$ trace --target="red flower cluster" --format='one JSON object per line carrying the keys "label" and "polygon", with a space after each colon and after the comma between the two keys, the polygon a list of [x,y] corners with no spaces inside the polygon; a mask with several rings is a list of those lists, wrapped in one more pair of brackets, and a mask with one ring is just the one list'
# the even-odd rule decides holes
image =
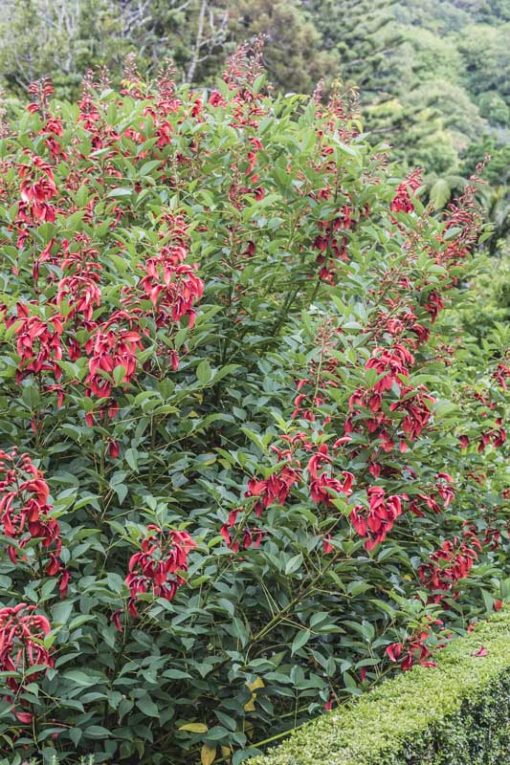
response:
{"label": "red flower cluster", "polygon": [[110,321],[98,327],[85,346],[85,350],[89,358],[88,368],[89,373],[85,381],[87,397],[94,395],[100,398],[110,398],[113,391],[113,381],[111,375],[117,367],[123,367],[122,383],[126,384],[130,382],[134,376],[137,368],[136,352],[142,348],[142,340],[138,332],[117,326],[116,315]]}
{"label": "red flower cluster", "polygon": [[[84,324],[92,322],[94,310],[100,306],[102,297],[101,293],[100,282],[102,267],[98,261],[98,251],[88,246],[88,239],[82,235],[78,250],[71,250],[67,241],[62,243],[63,256],[59,266],[65,274],[58,283],[56,303],[60,310],[63,311],[63,303],[67,304],[66,315],[67,320],[75,316],[78,326],[81,320]],[[51,243],[50,250],[47,254],[48,260],[51,256]],[[42,255],[38,262],[37,267],[43,261]],[[34,276],[38,279],[38,270]]]}
{"label": "red flower cluster", "polygon": [[410,196],[410,192],[416,192],[418,188],[422,185],[422,171],[418,169],[411,172],[409,175],[397,188],[396,194],[391,203],[390,208],[393,212],[403,212],[408,213],[413,212],[415,208]]}
{"label": "red flower cluster", "polygon": [[480,437],[478,443],[478,452],[483,452],[488,445],[491,444],[495,447],[501,447],[506,442],[507,438],[506,430],[503,426],[503,421],[501,418],[497,418],[496,423],[497,427],[484,432]]}
{"label": "red flower cluster", "polygon": [[[385,391],[391,390],[393,385],[402,386],[400,376],[408,376],[410,367],[414,364],[414,358],[411,352],[401,343],[397,343],[392,348],[383,348],[379,347],[374,350],[372,357],[365,364],[366,369],[374,369],[380,377],[373,387],[376,397],[380,396]],[[380,400],[376,398],[376,402],[368,406],[374,411],[380,410]]]}
{"label": "red flower cluster", "polygon": [[497,383],[506,391],[508,385],[508,381],[510,378],[510,367],[505,364],[501,363],[497,365],[497,366],[493,374],[493,376]]}
{"label": "red flower cluster", "polygon": [[390,412],[402,412],[400,446],[401,452],[407,449],[407,442],[416,440],[428,424],[431,416],[430,405],[434,400],[422,385],[417,388],[404,384],[403,379],[409,376],[410,369],[414,363],[414,356],[402,342],[388,348],[379,347],[374,350],[373,355],[365,364],[366,369],[374,369],[378,375],[377,381],[372,387],[365,389],[358,388],[350,397],[349,404],[350,413],[345,422],[344,428],[346,435],[361,427],[367,428],[368,433],[376,435],[380,441],[380,448],[387,453],[395,448],[394,438],[388,433],[395,424],[383,410],[384,395],[389,392],[400,395],[398,399],[390,404]]}
{"label": "red flower cluster", "polygon": [[[0,456],[0,521],[4,535],[16,541],[17,547],[23,549],[31,539],[40,541],[43,549],[47,551],[49,556],[46,566],[46,573],[51,576],[61,574],[60,590],[63,597],[66,593],[69,577],[59,558],[62,545],[59,522],[51,516],[51,508],[48,503],[49,489],[42,473],[36,468],[27,454],[17,455],[16,451],[9,453],[1,451]],[[12,545],[8,547],[8,554],[14,564],[17,560],[17,548]]]}
{"label": "red flower cluster", "polygon": [[[417,320],[417,315],[409,306],[405,307],[402,306],[402,310],[394,316],[391,312],[382,311],[379,316],[378,325],[374,330],[379,337],[382,334],[386,333],[392,336],[396,339],[401,338],[404,334],[409,333],[416,335],[416,341],[408,337],[407,340],[411,345],[421,344],[427,340],[430,334],[430,330]],[[394,309],[397,307],[389,305]]]}
{"label": "red flower cluster", "polygon": [[242,538],[238,540],[234,538],[231,532],[237,523],[240,510],[234,510],[229,513],[227,521],[220,529],[220,533],[228,547],[234,552],[239,552],[240,548],[245,550],[251,547],[259,548],[264,538],[264,531],[260,528],[245,526],[242,530]]}
{"label": "red flower cluster", "polygon": [[319,221],[320,232],[313,243],[314,248],[320,251],[316,261],[320,267],[319,278],[330,283],[334,283],[335,277],[335,266],[338,261],[344,261],[348,260],[347,246],[349,241],[347,236],[340,232],[355,229],[356,221],[353,217],[353,209],[346,203],[337,213],[333,220]]}
{"label": "red flower cluster", "polygon": [[62,317],[58,314],[48,320],[44,320],[34,315],[29,315],[28,306],[17,303],[17,317],[5,319],[7,326],[15,325],[17,351],[20,358],[17,374],[18,383],[26,376],[30,374],[39,374],[46,371],[52,373],[56,381],[61,378],[61,371],[59,363],[63,356],[62,341],[63,328]]}
{"label": "red flower cluster", "polygon": [[[300,480],[300,470],[289,465],[284,467],[266,479],[259,479],[253,478],[249,480],[245,498],[254,497],[256,501],[252,509],[257,517],[261,516],[264,510],[275,503],[284,504],[287,499],[293,485]],[[240,510],[238,509],[230,512],[226,523],[221,527],[220,532],[228,546],[235,552],[239,551],[241,546],[246,549],[252,546],[257,547],[261,544],[264,534],[263,529],[244,526],[241,545],[238,540],[234,542],[231,531],[237,523]]]}
{"label": "red flower cluster", "polygon": [[[50,668],[54,663],[49,651],[43,644],[44,638],[49,634],[51,627],[47,618],[43,615],[34,613],[36,606],[21,603],[16,606],[0,608],[0,668],[2,672],[26,672],[28,667],[40,665]],[[16,679],[9,676],[6,681],[10,688],[18,691],[19,685]],[[34,675],[30,675],[33,680]]]}
{"label": "red flower cluster", "polygon": [[368,511],[361,505],[357,505],[350,514],[350,519],[357,533],[362,537],[368,537],[364,546],[367,551],[374,549],[376,545],[384,541],[386,537],[393,527],[397,519],[402,513],[402,499],[408,499],[404,496],[393,495],[386,498],[384,489],[379,486],[370,486],[367,491],[369,503]]}
{"label": "red flower cluster", "polygon": [[[278,469],[267,479],[250,479],[245,496],[247,498],[254,497],[256,501],[252,509],[257,517],[261,516],[264,510],[273,504],[285,504],[293,486],[302,480],[302,470],[300,461],[296,459],[295,450],[299,445],[308,452],[314,452],[307,462],[308,484],[312,501],[330,506],[335,493],[351,496],[354,479],[353,473],[343,471],[341,480],[331,475],[325,467],[327,465],[331,466],[333,459],[327,444],[323,444],[317,448],[304,433],[298,433],[292,436],[283,436],[282,439],[288,443],[288,448],[282,449],[273,444],[272,449],[277,455],[279,463],[285,462],[284,467]],[[252,546],[257,547],[261,544],[264,534],[263,529],[244,527],[242,543],[233,540],[231,531],[238,521],[240,509],[230,512],[226,523],[222,526],[220,531],[228,546],[237,551],[242,547],[246,549]],[[324,552],[333,550],[328,538],[324,545]],[[345,439],[339,439],[333,445],[333,449],[340,447]]]}
{"label": "red flower cluster", "polygon": [[443,300],[439,293],[435,289],[428,294],[426,303],[424,304],[424,308],[430,316],[432,321],[434,322],[441,311],[444,309],[445,305]]}
{"label": "red flower cluster", "polygon": [[182,245],[176,246],[164,246],[158,256],[147,259],[144,267],[145,275],[141,281],[140,285],[156,309],[156,323],[158,327],[166,327],[170,321],[176,322],[188,315],[190,326],[193,326],[195,316],[194,303],[202,297],[204,286],[202,281],[196,274],[196,267],[182,263],[188,253]]}
{"label": "red flower cluster", "polygon": [[311,500],[318,504],[322,503],[326,505],[331,505],[335,493],[343,494],[348,497],[352,492],[352,485],[354,481],[354,477],[352,473],[348,471],[343,471],[341,480],[328,474],[322,467],[326,464],[331,464],[332,459],[329,454],[329,450],[327,444],[323,444],[319,448],[317,452],[311,457],[308,463],[309,483]]}
{"label": "red flower cluster", "polygon": [[398,402],[394,402],[390,407],[390,411],[397,411],[406,412],[401,424],[403,431],[409,441],[413,441],[417,440],[430,421],[431,415],[430,407],[435,401],[434,397],[429,394],[423,386],[416,388],[410,386],[406,386],[401,388],[401,397]]}
{"label": "red flower cluster", "polygon": [[466,541],[462,541],[457,537],[443,542],[439,549],[432,553],[429,557],[429,561],[418,568],[418,575],[422,584],[435,593],[431,598],[432,602],[440,603],[446,593],[451,593],[457,582],[467,577],[470,571],[478,557],[478,553],[482,548],[480,541],[473,532],[468,532]]}
{"label": "red flower cluster", "polygon": [[32,113],[45,113],[48,105],[48,100],[54,93],[54,88],[49,78],[44,77],[40,80],[32,83],[28,86],[28,93],[33,97],[33,101],[27,105],[27,110]]}
{"label": "red flower cluster", "polygon": [[[440,513],[442,509],[448,508],[455,496],[452,477],[445,473],[438,473],[435,491],[433,489],[427,494],[423,492],[418,493],[411,501],[409,505],[409,510],[418,517],[424,517],[424,507],[436,513]],[[443,502],[443,508],[441,507],[440,500]]]}
{"label": "red flower cluster", "polygon": [[[0,671],[8,673],[21,673],[25,675],[28,669],[35,666],[50,668],[55,665],[49,649],[44,647],[44,639],[49,634],[51,627],[47,617],[35,613],[36,606],[21,603],[16,606],[0,608]],[[22,687],[23,682],[14,676],[8,676],[3,679],[7,686],[14,694],[18,694]],[[15,709],[14,713],[19,723],[28,724],[32,721],[32,713],[22,709]],[[42,669],[29,675],[30,682],[37,680],[43,673]],[[7,695],[6,700],[14,704],[13,698]]]}
{"label": "red flower cluster", "polygon": [[56,208],[49,202],[58,194],[52,167],[37,155],[29,155],[32,164],[20,164],[18,172],[21,180],[20,189],[21,201],[18,206],[18,224],[37,225],[43,221],[52,222],[56,220]]}
{"label": "red flower cluster", "polygon": [[[66,390],[60,383],[62,372],[60,362],[68,359],[73,362],[84,355],[88,360],[88,374],[84,382],[86,396],[108,399],[99,414],[113,417],[119,409],[113,394],[116,388],[131,383],[139,370],[137,353],[143,349],[150,332],[150,322],[155,321],[156,327],[166,330],[166,336],[155,339],[163,352],[159,358],[166,357],[174,371],[178,368],[179,358],[176,349],[168,349],[168,330],[188,316],[189,326],[194,324],[196,302],[202,297],[204,286],[196,271],[196,266],[184,263],[189,251],[187,228],[183,216],[164,214],[160,234],[165,243],[157,256],[146,259],[138,284],[123,291],[122,307],[100,321],[95,320],[94,313],[102,304],[101,279],[103,268],[98,261],[98,252],[90,246],[90,238],[84,233],[76,234],[73,241],[49,242],[34,263],[34,278],[39,279],[42,266],[50,266],[44,278],[57,282],[55,299],[44,306],[47,314],[51,305],[56,312],[49,318],[41,318],[39,306],[29,303],[17,305],[16,316],[5,316],[6,326],[14,325],[19,361],[17,374],[19,381],[30,374],[38,375],[44,390],[57,392],[59,405],[63,404]],[[95,420],[94,412],[87,412],[86,421],[91,426]],[[118,367],[124,368],[121,377],[114,373]],[[56,281],[57,268],[64,275]]]}
{"label": "red flower cluster", "polygon": [[[408,671],[415,664],[430,668],[437,667],[436,663],[432,659],[432,653],[426,642],[431,636],[432,632],[430,628],[426,628],[418,631],[403,643],[392,643],[386,649],[386,653],[389,659],[394,663],[398,663],[403,671]],[[442,625],[442,621],[436,620],[432,623]]]}
{"label": "red flower cluster", "polygon": [[289,459],[289,464],[278,470],[271,475],[266,479],[250,479],[245,497],[255,497],[257,500],[253,508],[256,516],[260,517],[264,510],[274,503],[285,504],[293,485],[297,483],[301,477],[299,466],[293,466],[291,462],[293,456],[291,450],[280,450],[273,446],[273,450],[277,452],[279,461]]}
{"label": "red flower cluster", "polygon": [[130,557],[128,568],[128,574],[125,580],[130,592],[130,597],[128,607],[129,613],[134,617],[139,616],[136,603],[139,594],[151,593],[156,597],[161,597],[171,601],[178,589],[185,581],[179,573],[187,570],[189,553],[196,547],[196,543],[187,532],[174,530],[167,532],[153,524],[147,526],[148,535],[141,542],[141,551]]}
{"label": "red flower cluster", "polygon": [[64,130],[62,122],[59,118],[52,117],[46,121],[40,132],[41,135],[45,136],[45,143],[53,159],[58,160],[67,160],[67,154],[63,151],[57,138],[63,135]]}

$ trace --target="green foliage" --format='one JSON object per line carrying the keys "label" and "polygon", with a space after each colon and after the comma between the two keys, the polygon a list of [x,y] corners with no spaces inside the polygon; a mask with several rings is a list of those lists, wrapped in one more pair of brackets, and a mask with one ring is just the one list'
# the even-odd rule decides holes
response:
{"label": "green foliage", "polygon": [[295,0],[234,2],[230,0],[151,0],[141,3],[136,0],[77,0],[71,3],[65,0],[49,3],[45,0],[6,0],[0,25],[0,77],[7,89],[21,94],[29,83],[50,74],[59,94],[63,98],[76,93],[83,73],[90,67],[106,66],[114,83],[120,82],[124,57],[129,53],[136,53],[139,71],[153,73],[168,59],[172,59],[179,79],[188,82],[208,83],[223,69],[227,57],[238,44],[261,34],[267,36],[266,65],[275,84],[285,90],[310,93],[321,78],[333,79],[339,61],[334,53],[324,51],[320,33]]}
{"label": "green foliage", "polygon": [[479,626],[472,635],[453,641],[438,654],[437,668],[433,670],[418,668],[398,678],[384,682],[378,689],[297,731],[281,746],[261,757],[250,760],[250,765],[305,765],[320,762],[338,765],[462,765],[467,762],[473,765],[507,762],[510,749],[509,719],[510,663],[508,644],[510,637],[510,616],[504,613]]}
{"label": "green foliage", "polygon": [[393,0],[305,0],[301,0],[302,5],[308,12],[322,38],[322,44],[326,50],[336,52],[339,59],[339,75],[345,85],[359,88],[363,99],[367,101],[380,100],[388,88],[388,82],[392,68],[392,55],[400,43],[400,35],[395,33],[392,15]]}
{"label": "green foliage", "polygon": [[27,86],[33,81],[50,74],[61,95],[67,96],[77,91],[84,72],[89,67],[107,64],[118,68],[130,47],[122,41],[120,20],[109,0],[81,0],[71,3],[66,0],[56,0],[50,3],[43,0],[7,0],[2,6],[2,17],[0,21],[0,75],[4,87],[16,93],[26,93]]}
{"label": "green foliage", "polygon": [[[21,649],[13,669],[1,647],[0,746],[8,756],[75,763],[91,753],[94,762],[238,764],[331,703],[363,694],[398,664],[427,663],[450,630],[457,634],[508,597],[509,495],[506,436],[510,293],[505,241],[509,230],[508,177],[506,7],[505,2],[394,3],[311,0],[291,2],[208,0],[182,2],[8,0],[0,26],[0,75],[10,91],[20,95],[29,81],[50,71],[59,97],[75,95],[83,68],[106,65],[111,71],[87,79],[78,103],[52,99],[48,82],[32,88],[30,109],[12,98],[0,124],[0,313],[0,450],[25,482],[35,478],[36,506],[12,503],[1,488],[0,631],[20,603],[40,632]],[[310,92],[321,77],[363,87],[364,127],[354,106],[336,96],[325,106],[300,95],[271,97],[259,59],[246,47],[235,53],[224,84],[214,80],[238,40],[268,34],[264,58],[279,92]],[[482,263],[481,276],[471,264],[480,225],[472,189],[443,216],[437,216],[489,149],[493,156],[485,171],[491,185],[476,192],[492,219],[484,248],[502,258]],[[472,747],[465,718],[450,717],[446,753]],[[140,72],[156,72],[169,55],[176,67],[150,84],[122,60],[135,51]],[[399,183],[387,161],[390,155],[427,171]],[[408,756],[428,763],[432,739],[427,732]],[[206,85],[205,89],[175,88],[172,78]],[[13,449],[29,455],[24,475]],[[426,688],[435,674],[417,673]]]}
{"label": "green foliage", "polygon": [[0,597],[1,668],[0,729],[2,753],[73,763],[92,753],[95,762],[181,763],[224,758],[236,765],[277,735],[320,712],[325,704],[362,694],[391,671],[391,656],[403,666],[426,660],[444,637],[436,618],[458,634],[509,595],[505,569],[508,552],[508,458],[500,421],[509,411],[500,343],[457,347],[457,327],[444,307],[462,295],[454,286],[467,278],[480,220],[470,194],[439,220],[420,201],[417,175],[400,183],[359,132],[359,122],[337,96],[326,106],[298,96],[269,96],[257,52],[242,48],[232,60],[225,81],[211,91],[175,88],[169,74],[149,85],[131,70],[120,92],[88,80],[79,104],[52,100],[49,84],[41,83],[28,107],[2,126],[1,242],[0,447],[2,451]]}
{"label": "green foliage", "polygon": [[267,39],[264,62],[272,83],[287,92],[311,93],[319,81],[324,77],[329,81],[337,75],[338,59],[335,51],[329,51],[325,46],[320,31],[316,26],[316,18],[306,16],[296,2],[287,0],[238,0],[230,4],[229,13],[230,38],[240,43],[259,35],[265,35]]}
{"label": "green foliage", "polygon": [[465,63],[463,76],[469,90],[475,98],[490,92],[499,94],[506,104],[510,104],[510,87],[507,74],[510,68],[510,53],[508,42],[510,31],[510,24],[500,24],[493,26],[479,24],[465,27],[458,38],[458,46]]}

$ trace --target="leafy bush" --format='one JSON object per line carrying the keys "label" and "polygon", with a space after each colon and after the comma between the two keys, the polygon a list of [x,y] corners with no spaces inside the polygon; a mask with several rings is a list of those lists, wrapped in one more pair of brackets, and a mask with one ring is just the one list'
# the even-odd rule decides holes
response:
{"label": "leafy bush", "polygon": [[347,696],[361,694],[396,665],[428,664],[445,628],[462,634],[475,617],[498,606],[510,587],[502,571],[508,548],[508,477],[505,452],[506,387],[510,369],[496,346],[463,346],[452,314],[442,309],[455,296],[478,236],[479,220],[470,192],[438,222],[419,201],[419,174],[396,182],[383,155],[368,148],[347,105],[335,96],[328,106],[299,97],[270,97],[256,56],[244,48],[232,60],[224,83],[208,93],[175,88],[168,72],[149,86],[131,72],[120,94],[87,78],[79,104],[52,101],[48,82],[32,87],[33,101],[17,121],[1,126],[2,328],[0,357],[1,539],[0,588],[1,745],[14,764],[33,756],[73,763],[91,754],[96,762],[242,762],[265,741]]}
{"label": "leafy bush", "polygon": [[282,745],[265,756],[250,760],[250,765],[302,765],[324,761],[338,765],[461,765],[466,762],[481,765],[508,761],[510,750],[509,720],[510,658],[508,651],[510,632],[510,616],[505,612],[494,617],[476,629],[473,635],[452,642],[440,655],[437,669],[431,672],[418,666],[410,673],[388,681],[372,692],[331,714],[304,726]]}

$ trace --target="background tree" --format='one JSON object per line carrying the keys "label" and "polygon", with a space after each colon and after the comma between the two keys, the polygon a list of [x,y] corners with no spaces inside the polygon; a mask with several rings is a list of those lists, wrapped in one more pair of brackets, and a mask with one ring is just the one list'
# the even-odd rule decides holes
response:
{"label": "background tree", "polygon": [[338,72],[338,51],[333,47],[326,44],[316,17],[312,14],[306,14],[298,4],[288,0],[238,0],[230,3],[230,37],[237,43],[263,33],[267,39],[264,55],[264,62],[273,83],[286,91],[310,93],[321,78],[332,79]]}
{"label": "background tree", "polygon": [[49,73],[61,95],[68,95],[78,87],[87,68],[106,64],[118,68],[130,47],[123,44],[121,23],[115,7],[107,0],[17,0],[7,0],[2,6],[2,17],[0,21],[0,71],[3,82],[9,90],[19,93],[26,92],[27,84]]}
{"label": "background tree", "polygon": [[389,97],[395,90],[389,85],[394,82],[394,55],[399,45],[401,38],[400,32],[395,31],[394,17],[392,11],[394,0],[307,0],[301,0],[302,7],[308,12],[321,36],[324,49],[337,53],[339,60],[339,74],[344,83],[349,86],[354,85],[360,89],[362,97],[365,101],[381,100]]}

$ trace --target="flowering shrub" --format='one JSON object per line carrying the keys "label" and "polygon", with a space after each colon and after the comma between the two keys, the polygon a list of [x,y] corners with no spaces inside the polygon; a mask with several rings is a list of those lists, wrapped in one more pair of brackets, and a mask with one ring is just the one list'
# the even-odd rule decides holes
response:
{"label": "flowering shrub", "polygon": [[256,56],[244,48],[233,58],[224,83],[209,92],[174,88],[169,71],[149,86],[131,69],[120,94],[88,76],[78,105],[53,101],[49,82],[32,88],[33,101],[12,125],[2,125],[0,151],[2,327],[0,358],[1,659],[0,746],[22,761],[33,756],[73,763],[91,754],[95,762],[240,762],[273,737],[350,694],[360,694],[393,668],[434,663],[434,651],[510,594],[505,573],[510,485],[505,452],[509,365],[496,336],[481,348],[460,337],[451,306],[469,269],[480,229],[471,189],[439,222],[419,202],[419,174],[394,181],[384,156],[372,153],[345,101],[270,96]]}

